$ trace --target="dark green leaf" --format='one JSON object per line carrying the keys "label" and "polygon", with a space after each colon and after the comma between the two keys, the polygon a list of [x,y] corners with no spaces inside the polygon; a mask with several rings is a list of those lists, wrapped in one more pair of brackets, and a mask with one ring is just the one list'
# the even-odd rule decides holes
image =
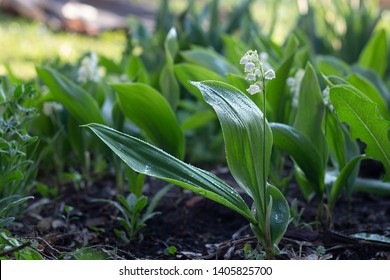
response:
{"label": "dark green leaf", "polygon": [[328,205],[330,212],[332,212],[337,201],[343,189],[349,182],[348,182],[354,170],[357,166],[358,163],[365,158],[364,154],[356,157],[347,163],[337,176],[337,178],[332,187],[329,198],[328,199]]}
{"label": "dark green leaf", "polygon": [[334,164],[340,169],[344,167],[347,161],[347,154],[345,141],[344,130],[343,126],[334,114],[330,112],[326,112],[326,137],[329,149],[331,153],[332,159],[334,160]]}
{"label": "dark green leaf", "polygon": [[272,206],[270,214],[270,228],[271,240],[273,244],[278,244],[281,239],[286,231],[290,220],[290,210],[286,199],[280,191],[279,189],[272,185],[267,186],[267,193],[272,199]]}
{"label": "dark green leaf", "polygon": [[102,125],[96,124],[89,124],[88,127],[105,143],[132,169],[140,173],[158,178],[190,190],[194,192],[219,203],[237,212],[247,219],[251,224],[257,224],[250,210],[237,191],[236,191],[213,174],[185,163],[161,150],[139,139],[122,133]]}
{"label": "dark green leaf", "polygon": [[321,158],[312,143],[294,128],[287,125],[275,123],[270,124],[274,138],[274,145],[279,148],[285,151],[293,158],[310,182],[311,182],[317,193],[322,194],[324,189],[324,171]]}

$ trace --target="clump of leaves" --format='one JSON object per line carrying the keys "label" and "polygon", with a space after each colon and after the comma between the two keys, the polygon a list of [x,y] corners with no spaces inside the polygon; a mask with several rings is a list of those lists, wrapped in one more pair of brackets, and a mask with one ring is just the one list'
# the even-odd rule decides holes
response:
{"label": "clump of leaves", "polygon": [[36,109],[30,107],[31,98],[35,95],[35,90],[30,86],[19,85],[13,89],[4,88],[0,83],[0,187],[0,227],[3,227],[13,221],[15,216],[21,213],[24,201],[33,197],[29,196],[33,181],[35,178],[37,170],[37,162],[34,163],[33,158],[34,151],[29,150],[30,146],[37,141],[37,137],[31,137],[27,132],[28,124],[36,115]]}
{"label": "clump of leaves", "polygon": [[37,250],[35,245],[34,245],[28,240],[19,240],[16,238],[11,236],[9,232],[5,230],[0,230],[0,260],[14,259],[21,260],[41,260],[43,259]]}
{"label": "clump of leaves", "polygon": [[129,167],[140,173],[155,177],[185,188],[219,203],[237,212],[248,220],[254,233],[265,249],[268,258],[272,258],[275,252],[276,245],[285,233],[290,218],[289,207],[282,193],[275,187],[266,182],[272,145],[272,134],[264,115],[253,101],[237,89],[225,83],[213,81],[192,82],[201,92],[206,102],[211,105],[216,112],[222,127],[224,137],[229,168],[239,185],[253,200],[253,204],[249,207],[238,192],[213,174],[185,163],[160,149],[134,137],[122,133],[100,124],[92,124],[86,125],[123,160]]}
{"label": "clump of leaves", "polygon": [[167,185],[156,193],[156,194],[150,203],[148,205],[148,198],[143,195],[136,196],[138,195],[131,193],[126,197],[122,195],[117,196],[119,203],[115,201],[103,199],[98,199],[94,201],[99,202],[107,202],[113,205],[121,214],[121,216],[117,218],[118,221],[125,231],[121,231],[116,229],[114,230],[117,237],[121,239],[126,242],[129,242],[137,238],[141,241],[143,240],[143,236],[140,230],[146,226],[146,222],[150,219],[156,215],[160,214],[160,212],[154,212],[155,209],[160,199],[169,191],[172,186],[171,185]]}

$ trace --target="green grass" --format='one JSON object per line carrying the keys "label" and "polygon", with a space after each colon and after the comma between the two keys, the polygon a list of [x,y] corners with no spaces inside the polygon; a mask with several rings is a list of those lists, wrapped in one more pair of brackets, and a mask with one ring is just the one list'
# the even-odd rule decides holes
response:
{"label": "green grass", "polygon": [[75,62],[84,52],[93,51],[106,56],[117,61],[120,59],[123,50],[125,46],[125,37],[124,32],[117,31],[113,32],[106,32],[96,37],[90,37],[77,34],[73,34],[61,32],[53,32],[43,25],[39,23],[33,22],[18,18],[14,18],[0,14],[0,75],[6,75],[8,65],[17,78],[25,80],[35,76],[35,65],[57,57],[63,62]]}

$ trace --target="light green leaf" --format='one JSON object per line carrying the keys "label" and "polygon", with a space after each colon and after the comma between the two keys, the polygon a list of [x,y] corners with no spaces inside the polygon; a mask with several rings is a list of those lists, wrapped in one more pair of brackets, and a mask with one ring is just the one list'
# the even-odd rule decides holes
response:
{"label": "light green leaf", "polygon": [[358,138],[367,144],[366,153],[367,157],[372,157],[382,162],[386,170],[385,181],[390,181],[390,143],[388,135],[390,122],[380,117],[376,104],[350,86],[336,86],[330,89],[330,97],[331,101],[334,106],[340,120],[347,123],[350,127],[351,133],[351,138],[356,139]]}
{"label": "light green leaf", "polygon": [[216,118],[216,117],[215,113],[209,110],[210,111],[204,111],[198,112],[185,119],[181,125],[181,127],[184,131],[186,130],[193,129],[204,126],[207,122],[208,123]]}
{"label": "light green leaf", "polygon": [[321,129],[325,108],[322,95],[315,70],[309,62],[305,68],[305,73],[302,79],[299,91],[297,116],[295,120],[294,127],[311,142],[316,149],[323,162],[327,161],[327,153],[325,143],[325,137]]}
{"label": "light green leaf", "polygon": [[179,49],[179,47],[177,37],[177,33],[175,28],[173,26],[169,31],[166,37],[164,44],[165,51],[166,55],[167,63],[172,64],[177,53]]}
{"label": "light green leaf", "polygon": [[161,91],[163,95],[167,100],[171,106],[173,110],[176,110],[179,101],[180,95],[180,89],[174,73],[174,59],[177,53],[179,48],[176,29],[173,26],[169,31],[167,35],[164,43],[166,62],[159,77],[159,83]]}
{"label": "light green leaf", "polygon": [[252,224],[257,224],[250,210],[236,190],[225,183],[213,174],[185,163],[161,150],[154,146],[136,138],[117,131],[103,125],[95,124],[86,125],[126,163],[129,167],[137,172],[164,180],[171,183],[182,187],[219,203],[235,211],[240,214]]}
{"label": "light green leaf", "polygon": [[117,84],[113,86],[118,96],[118,100],[124,114],[140,128],[153,143],[172,155],[181,158],[184,156],[184,136],[176,119],[175,115],[167,101],[161,94],[151,87],[147,85],[138,83],[133,83],[131,84]]}
{"label": "light green leaf", "polygon": [[[265,197],[266,186],[264,184],[267,178],[272,146],[272,134],[267,122],[265,128],[263,124],[263,114],[257,106],[242,92],[226,83],[214,81],[206,81],[202,82],[192,82],[201,92],[206,102],[211,105],[216,112],[220,122],[225,142],[226,155],[230,171],[237,182],[254,200],[263,209],[266,204]],[[263,136],[265,132],[266,142],[263,142]],[[265,154],[263,154],[263,145],[265,145]]]}
{"label": "light green leaf", "polygon": [[387,244],[389,247],[390,243],[390,238],[384,235],[372,233],[367,233],[361,232],[363,233],[358,233],[350,234],[350,238],[351,237],[358,239],[375,242]]}
{"label": "light green leaf", "polygon": [[42,81],[47,85],[55,99],[63,105],[80,124],[91,123],[89,122],[105,123],[100,110],[96,101],[88,92],[60,73],[50,67],[42,66],[37,68],[37,72]]}
{"label": "light green leaf", "polygon": [[130,80],[134,82],[138,82],[148,84],[150,83],[150,78],[148,72],[147,72],[143,63],[140,57],[133,55],[131,55],[127,63],[126,67],[126,71],[128,76]]}
{"label": "light green leaf", "polygon": [[182,64],[178,64],[174,66],[174,71],[180,83],[192,94],[197,98],[202,101],[204,101],[199,91],[188,82],[189,80],[194,81],[201,81],[209,79],[214,80],[224,81],[225,77],[211,70],[204,67],[187,63]]}
{"label": "light green leaf", "polygon": [[170,105],[173,110],[176,110],[180,97],[180,90],[179,85],[176,79],[173,68],[173,65],[165,65],[161,73],[159,78],[159,82],[162,94],[166,99]]}
{"label": "light green leaf", "polygon": [[267,100],[269,104],[272,109],[272,113],[269,121],[281,122],[282,123],[287,123],[288,115],[286,111],[286,101],[290,99],[285,95],[290,94],[286,91],[287,83],[285,82],[289,76],[290,70],[292,66],[294,59],[294,55],[292,55],[285,60],[284,60],[280,67],[276,70],[276,78],[267,82],[266,87],[267,93]]}
{"label": "light green leaf", "polygon": [[[199,48],[181,52],[182,57],[183,56],[184,60],[190,63],[198,65],[204,67],[213,71],[220,75],[224,75],[228,73],[240,74],[240,70],[225,59],[225,58],[214,51],[207,49]],[[207,78],[211,80],[211,77]]]}
{"label": "light green leaf", "polygon": [[328,76],[332,76],[333,75],[342,77],[346,75],[350,70],[350,66],[346,63],[340,59],[337,58],[333,56],[321,56],[321,55],[316,57],[316,64],[318,68],[319,71],[324,75]]}
{"label": "light green leaf", "polygon": [[359,65],[364,67],[373,69],[383,78],[387,68],[388,58],[388,50],[386,33],[387,32],[383,29],[373,35],[370,40],[366,45],[360,55],[359,60]]}
{"label": "light green leaf", "polygon": [[375,103],[377,104],[379,112],[380,112],[382,116],[388,120],[390,120],[390,114],[388,105],[386,103],[385,99],[384,99],[379,91],[370,81],[359,74],[356,74],[358,73],[350,75],[347,79],[347,81],[357,89],[360,91],[369,98]]}

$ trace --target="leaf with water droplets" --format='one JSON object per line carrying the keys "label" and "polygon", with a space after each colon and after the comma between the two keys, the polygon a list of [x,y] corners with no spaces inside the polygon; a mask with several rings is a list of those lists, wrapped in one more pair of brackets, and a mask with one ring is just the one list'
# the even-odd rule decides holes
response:
{"label": "leaf with water droplets", "polygon": [[240,195],[233,188],[211,173],[185,163],[160,149],[137,138],[122,133],[103,125],[95,124],[90,124],[85,127],[88,127],[132,169],[137,172],[158,178],[190,190],[205,197],[224,205],[237,212],[247,219],[250,223],[257,224],[257,222],[246,204]]}
{"label": "leaf with water droplets", "polygon": [[270,215],[270,226],[271,240],[273,244],[277,244],[283,236],[287,229],[290,219],[290,212],[288,204],[285,198],[278,188],[270,184],[267,189],[267,193],[272,199],[272,207]]}
{"label": "leaf with water droplets", "polygon": [[212,106],[216,113],[221,124],[225,145],[227,159],[230,171],[239,185],[243,189],[264,209],[265,201],[265,183],[267,178],[273,140],[271,130],[267,122],[264,123],[264,116],[256,104],[243,93],[236,88],[226,83],[214,81],[205,81],[201,82],[192,82],[201,92],[206,102]]}

